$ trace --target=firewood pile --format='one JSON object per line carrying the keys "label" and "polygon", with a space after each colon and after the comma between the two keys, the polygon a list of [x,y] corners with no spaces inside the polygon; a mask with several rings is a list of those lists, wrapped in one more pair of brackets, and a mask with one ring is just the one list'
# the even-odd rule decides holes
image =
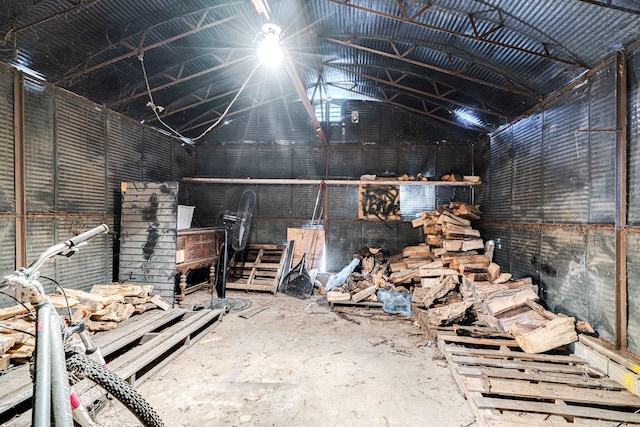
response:
{"label": "firewood pile", "polygon": [[[160,297],[150,295],[153,290],[153,285],[140,285],[115,283],[110,285],[96,285],[88,292],[70,289],[65,289],[73,321],[84,320],[89,332],[116,329],[118,323],[127,319],[134,314],[140,314],[148,309],[158,307],[166,311],[171,306]],[[31,356],[35,346],[35,324],[33,315],[34,309],[25,303],[26,307],[19,305],[0,309],[0,369],[6,369],[12,361],[15,364],[27,362]],[[55,308],[64,314],[67,307],[67,302],[62,295],[51,295],[50,297]]]}
{"label": "firewood pile", "polygon": [[499,265],[493,262],[493,248],[485,249],[485,244],[478,230],[473,228],[472,222],[480,220],[482,213],[478,206],[457,202],[447,205],[439,206],[436,211],[422,213],[412,222],[413,228],[422,227],[426,243],[404,248],[402,253],[385,258],[381,251],[368,249],[361,251],[361,268],[350,275],[345,284],[327,292],[328,302],[347,302],[376,301],[376,290],[383,289],[412,294],[411,300],[415,319],[422,328],[429,330],[452,325],[479,325],[496,329],[496,333],[507,334],[515,338],[524,351],[531,353],[540,353],[577,340],[575,318],[555,314],[547,310],[539,303],[538,290],[529,277],[513,280],[511,274],[503,271]]}

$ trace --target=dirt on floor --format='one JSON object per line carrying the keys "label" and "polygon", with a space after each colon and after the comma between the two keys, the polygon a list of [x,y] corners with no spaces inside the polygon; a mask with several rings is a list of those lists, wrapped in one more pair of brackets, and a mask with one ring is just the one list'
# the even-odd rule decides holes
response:
{"label": "dirt on floor", "polygon": [[[228,313],[217,327],[189,347],[169,364],[140,386],[139,390],[159,412],[168,426],[369,426],[475,426],[473,414],[435,347],[424,346],[424,337],[410,319],[387,314],[377,309],[345,309],[349,314],[337,313],[316,297],[304,300],[281,294],[227,292],[227,297],[247,299],[253,304],[245,311]],[[210,298],[203,292],[190,295],[184,307]]]}

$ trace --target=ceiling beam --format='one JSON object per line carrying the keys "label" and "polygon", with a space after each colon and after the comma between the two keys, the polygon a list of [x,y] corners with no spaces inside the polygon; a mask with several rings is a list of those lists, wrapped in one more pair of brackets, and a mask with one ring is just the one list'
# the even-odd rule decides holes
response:
{"label": "ceiling beam", "polygon": [[[154,93],[161,90],[169,88],[173,86],[210,73],[224,69],[243,62],[252,57],[250,54],[236,59],[228,59],[213,67],[188,75],[183,75],[185,63],[172,67],[171,71],[177,69],[177,75],[173,76],[171,75],[169,70],[150,78],[149,81],[158,76],[161,75],[171,80],[170,82],[154,87],[150,89],[151,93]],[[108,107],[112,108],[147,95],[150,93],[145,88],[139,92],[137,88],[127,97],[120,99],[109,104]]]}
{"label": "ceiling beam", "polygon": [[[359,37],[355,37],[346,41],[333,38],[325,38],[327,41],[347,47],[363,51],[393,59],[420,67],[432,70],[444,74],[454,76],[469,81],[496,89],[538,100],[542,98],[541,95],[515,88],[509,84],[504,85],[491,82],[465,74],[466,70],[446,69],[416,60],[408,58],[406,53],[392,53],[375,49],[360,45],[354,43]],[[393,40],[388,40],[392,47],[395,46]]]}
{"label": "ceiling beam", "polygon": [[[388,69],[384,69],[388,79],[383,79],[375,76],[355,71],[355,66],[347,68],[339,67],[329,63],[324,65],[348,73],[354,74],[365,79],[384,84],[403,91],[407,91],[425,97],[456,105],[495,116],[509,120],[507,115],[490,109],[484,105],[479,107],[468,103],[449,98],[446,96],[456,93],[461,93],[452,88],[443,95],[436,93],[435,94],[397,83],[402,79],[392,79],[391,75],[388,73]],[[405,77],[408,73],[404,73],[401,77]]]}
{"label": "ceiling beam", "polygon": [[285,49],[285,56],[283,65],[293,84],[297,93],[301,100],[313,124],[315,130],[324,147],[327,148],[329,145],[326,135],[315,114],[315,111],[308,97],[306,88],[302,81],[288,52]]}
{"label": "ceiling beam", "polygon": [[[491,31],[487,31],[481,34],[476,32],[469,34],[432,24],[429,24],[416,20],[432,6],[430,3],[411,16],[402,7],[400,15],[393,14],[367,7],[354,4],[352,0],[329,0],[330,2],[390,19],[435,31],[492,45],[516,51],[549,60],[587,69],[590,68],[579,60],[562,58],[551,54],[548,50],[548,44],[536,40],[532,40],[541,45],[542,51],[536,51],[505,42],[499,41],[486,37],[505,26],[499,24]],[[462,15],[468,20],[472,28],[476,25],[472,14],[468,14],[457,11],[458,14]],[[502,9],[495,9],[500,12]]]}
{"label": "ceiling beam", "polygon": [[[243,15],[239,14],[231,16],[206,24],[204,22],[211,11],[220,7],[211,7],[199,12],[196,25],[190,24],[184,16],[152,26],[142,31],[139,43],[135,46],[126,42],[127,40],[139,35],[138,33],[103,50],[87,59],[79,66],[80,70],[75,72],[66,74],[57,84],[69,82],[78,77],[131,57],[142,55],[146,52],[200,32],[232,21]],[[167,22],[172,22],[178,19],[190,29],[158,42],[150,44],[145,46],[146,38],[150,31],[159,25],[163,25]],[[113,48],[118,45],[126,48],[131,51],[118,56],[109,60],[103,61],[93,65],[89,65],[92,58]]]}
{"label": "ceiling beam", "polygon": [[597,6],[611,9],[624,12],[633,14],[640,15],[640,9],[635,9],[614,5],[611,0],[577,0],[585,3]]}
{"label": "ceiling beam", "polygon": [[394,101],[395,96],[389,98],[383,90],[383,97],[376,96],[363,92],[357,90],[353,87],[347,88],[331,83],[327,83],[327,85],[336,87],[340,89],[368,97],[375,100],[394,106],[401,108],[407,111],[421,115],[452,125],[476,132],[487,132],[483,129],[469,126],[459,122],[447,119],[447,118],[436,115],[435,112],[441,109],[440,105],[439,107],[429,110],[424,102],[422,103],[423,109],[419,109]]}

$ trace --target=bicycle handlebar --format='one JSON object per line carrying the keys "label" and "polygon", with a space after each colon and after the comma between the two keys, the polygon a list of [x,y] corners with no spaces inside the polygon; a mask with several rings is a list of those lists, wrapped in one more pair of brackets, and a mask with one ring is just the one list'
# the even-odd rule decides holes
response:
{"label": "bicycle handlebar", "polygon": [[66,243],[71,247],[79,245],[79,244],[89,240],[94,237],[100,234],[108,232],[109,230],[108,226],[105,223],[99,226],[87,231],[68,240]]}

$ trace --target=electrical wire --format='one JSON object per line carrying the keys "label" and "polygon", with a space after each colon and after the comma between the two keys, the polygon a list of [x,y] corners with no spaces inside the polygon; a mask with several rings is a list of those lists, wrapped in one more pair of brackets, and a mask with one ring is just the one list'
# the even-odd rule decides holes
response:
{"label": "electrical wire", "polygon": [[249,75],[225,110],[219,118],[210,126],[198,136],[194,138],[189,138],[184,136],[179,132],[163,121],[159,114],[159,110],[163,112],[164,108],[155,104],[148,79],[143,55],[139,55],[138,58],[141,64],[146,87],[149,98],[149,102],[147,104],[152,110],[160,123],[171,132],[182,139],[194,142],[200,139],[217,126],[225,117],[230,109],[247,85],[254,74],[260,66],[260,62],[253,68]]}
{"label": "electrical wire", "polygon": [[66,293],[63,287],[55,280],[51,278],[44,276],[40,276],[40,278],[48,280],[55,284],[60,290],[65,300],[67,310],[69,319],[70,320],[72,319],[72,315],[71,313],[69,301]]}

